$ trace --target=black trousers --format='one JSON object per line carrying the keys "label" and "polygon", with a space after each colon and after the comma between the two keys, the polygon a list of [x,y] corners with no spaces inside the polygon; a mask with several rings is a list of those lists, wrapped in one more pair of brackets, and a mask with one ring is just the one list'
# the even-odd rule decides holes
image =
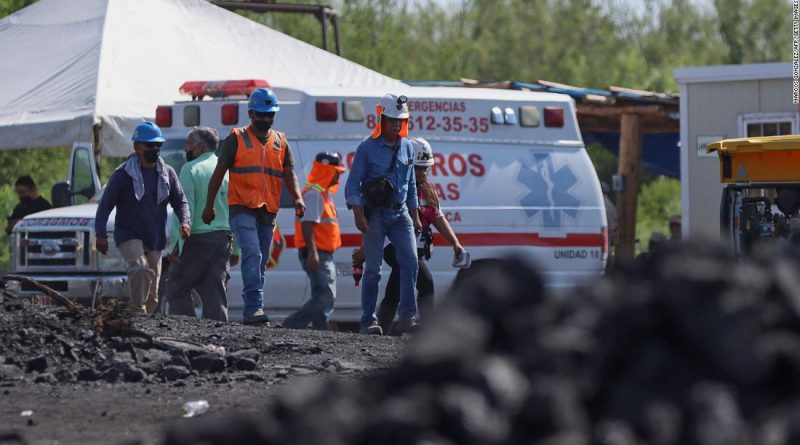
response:
{"label": "black trousers", "polygon": [[[384,260],[392,269],[386,287],[384,297],[380,304],[377,315],[379,323],[385,332],[389,332],[392,322],[395,317],[399,305],[400,293],[400,286],[399,267],[395,255],[395,250],[392,244],[388,244],[384,250]],[[430,316],[434,310],[434,285],[432,275],[423,258],[419,257],[418,262],[419,268],[416,285],[417,293],[417,303],[420,316],[423,320]]]}
{"label": "black trousers", "polygon": [[169,305],[167,312],[171,315],[195,316],[194,308],[191,297],[191,292],[194,288],[200,296],[203,306],[203,318],[221,321],[228,321],[228,307],[226,294],[227,272],[228,262],[231,254],[232,236],[229,231],[216,231],[202,234],[192,234],[189,239],[185,241],[181,255],[180,262],[171,266],[166,283],[165,296]]}

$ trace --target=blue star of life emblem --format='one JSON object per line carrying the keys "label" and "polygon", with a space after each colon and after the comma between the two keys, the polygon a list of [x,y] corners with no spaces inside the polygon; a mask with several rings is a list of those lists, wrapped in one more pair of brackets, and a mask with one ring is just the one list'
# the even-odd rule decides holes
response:
{"label": "blue star of life emblem", "polygon": [[520,169],[516,179],[530,191],[518,200],[529,219],[542,212],[544,228],[557,228],[562,226],[563,222],[562,218],[566,215],[574,219],[577,215],[581,201],[568,191],[579,182],[577,177],[567,163],[555,170],[550,153],[534,154],[534,164],[530,166],[523,165]]}

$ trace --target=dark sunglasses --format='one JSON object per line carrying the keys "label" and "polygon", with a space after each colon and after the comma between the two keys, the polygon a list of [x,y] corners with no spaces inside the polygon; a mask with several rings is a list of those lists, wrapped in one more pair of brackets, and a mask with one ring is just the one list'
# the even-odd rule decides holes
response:
{"label": "dark sunglasses", "polygon": [[146,147],[151,149],[156,148],[160,148],[162,147],[162,143],[160,142],[141,142],[139,143],[143,145]]}
{"label": "dark sunglasses", "polygon": [[254,115],[258,118],[262,119],[268,117],[273,119],[276,113],[277,112],[263,112],[253,111]]}

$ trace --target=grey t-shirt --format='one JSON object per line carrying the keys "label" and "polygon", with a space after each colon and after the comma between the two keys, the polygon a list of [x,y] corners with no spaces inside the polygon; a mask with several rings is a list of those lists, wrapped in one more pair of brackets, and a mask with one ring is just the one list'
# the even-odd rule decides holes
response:
{"label": "grey t-shirt", "polygon": [[300,220],[303,222],[311,222],[320,223],[323,207],[323,199],[321,194],[313,189],[308,189],[303,195],[303,197],[306,207],[304,215]]}
{"label": "grey t-shirt", "polygon": [[[230,169],[233,165],[236,157],[238,146],[238,141],[236,136],[232,131],[224,140],[218,156],[218,162]],[[259,222],[266,224],[273,224],[277,214],[268,211],[265,207],[254,209],[240,205],[229,205],[229,216],[232,217],[238,214],[245,213],[250,213],[254,215]],[[286,147],[286,151],[283,166],[292,168],[295,164],[295,160],[288,141],[285,141]],[[263,144],[267,142],[269,134],[263,138],[257,136],[258,140]]]}

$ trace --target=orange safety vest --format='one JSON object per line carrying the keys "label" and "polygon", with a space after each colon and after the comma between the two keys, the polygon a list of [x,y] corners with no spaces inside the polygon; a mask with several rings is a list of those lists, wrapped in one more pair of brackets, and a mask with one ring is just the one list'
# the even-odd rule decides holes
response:
{"label": "orange safety vest", "polygon": [[259,208],[265,206],[269,212],[277,213],[279,208],[286,146],[285,135],[272,129],[265,144],[261,144],[249,126],[241,128],[234,128],[231,132],[237,136],[237,150],[233,165],[229,171],[228,205],[240,205],[250,208]]}
{"label": "orange safety vest", "polygon": [[[304,196],[307,190],[313,190],[321,194],[323,198],[323,207],[319,223],[314,225],[313,234],[316,247],[318,251],[335,252],[341,245],[340,229],[338,224],[336,207],[333,200],[324,188],[316,184],[310,184],[303,189]],[[306,245],[302,230],[302,221],[298,218],[295,223],[295,244],[298,249],[306,248]]]}

